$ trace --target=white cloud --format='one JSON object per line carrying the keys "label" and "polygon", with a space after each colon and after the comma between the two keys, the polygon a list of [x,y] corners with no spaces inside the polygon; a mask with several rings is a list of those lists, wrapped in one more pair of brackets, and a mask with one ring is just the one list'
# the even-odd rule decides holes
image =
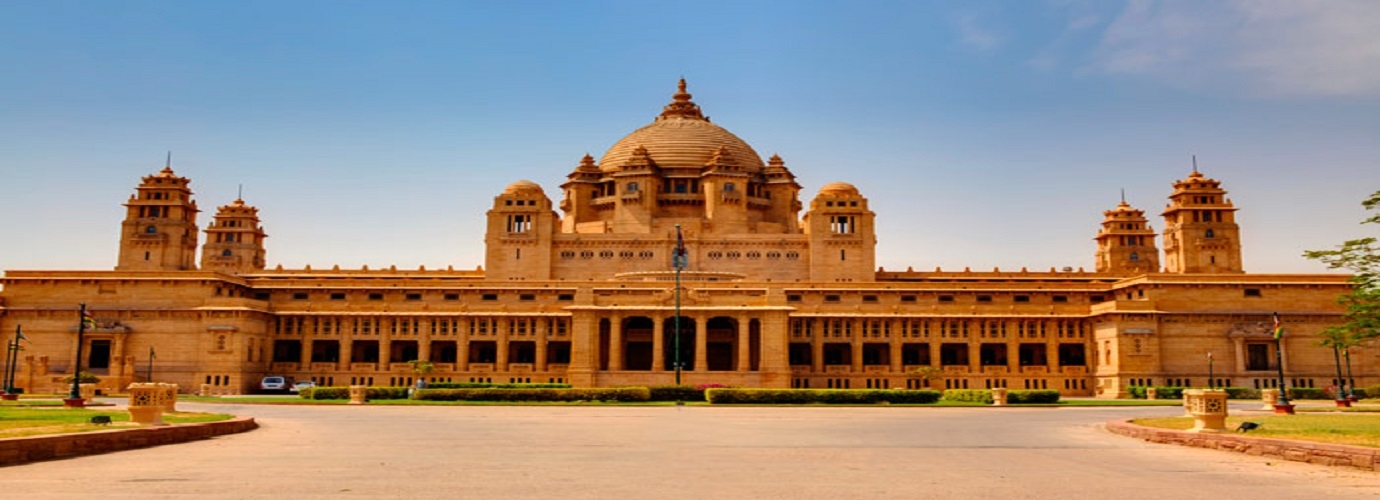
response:
{"label": "white cloud", "polygon": [[1380,95],[1380,2],[1365,0],[1333,0],[1324,2],[1281,0],[1238,0],[1223,3],[1212,2],[1133,0],[1106,30],[1095,53],[1094,68],[1107,73],[1144,76],[1194,88],[1209,86],[1273,96],[1331,96]]}
{"label": "white cloud", "polygon": [[969,14],[960,16],[954,20],[954,24],[960,37],[960,41],[967,45],[983,51],[994,49],[1003,43],[1004,38],[995,30],[980,24],[976,15]]}

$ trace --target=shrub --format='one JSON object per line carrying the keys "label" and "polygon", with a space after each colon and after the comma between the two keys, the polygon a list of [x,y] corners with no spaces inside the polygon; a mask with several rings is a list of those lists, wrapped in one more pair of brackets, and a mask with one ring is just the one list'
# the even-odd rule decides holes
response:
{"label": "shrub", "polygon": [[1288,397],[1292,400],[1308,399],[1319,400],[1326,400],[1333,399],[1326,390],[1319,388],[1294,387],[1287,390]]}
{"label": "shrub", "polygon": [[428,389],[462,389],[485,388],[571,388],[570,384],[546,383],[497,383],[475,382],[430,382],[426,385]]}
{"label": "shrub", "polygon": [[1130,386],[1127,388],[1127,392],[1130,397],[1134,399],[1146,399],[1146,387],[1142,386]]}
{"label": "shrub", "polygon": [[[299,393],[299,398],[313,400],[328,400],[349,399],[349,387],[330,387],[318,386],[302,389]],[[366,392],[366,399],[374,400],[395,399],[408,399],[407,388],[399,387],[367,387]]]}
{"label": "shrub", "polygon": [[1261,391],[1257,389],[1244,387],[1224,387],[1229,399],[1262,399]]}
{"label": "shrub", "polygon": [[930,404],[938,401],[941,393],[932,390],[848,389],[756,389],[734,388],[712,388],[705,391],[706,400],[713,404],[874,404],[883,402],[901,404]]}
{"label": "shrub", "polygon": [[491,388],[423,389],[416,391],[413,399],[439,401],[487,401],[510,402],[566,401],[603,401],[634,402],[649,401],[650,391],[645,387],[621,387],[619,388]]}
{"label": "shrub", "polygon": [[950,389],[943,391],[942,399],[945,401],[960,402],[970,402],[988,404],[993,402],[991,391],[986,389]]}
{"label": "shrub", "polygon": [[706,387],[700,386],[699,387],[686,385],[664,385],[662,386],[654,386],[648,387],[650,394],[650,401],[682,401],[699,402],[706,401],[705,395]]}
{"label": "shrub", "polygon": [[1010,390],[1007,397],[1010,404],[1051,404],[1059,402],[1060,398],[1060,394],[1058,390]]}
{"label": "shrub", "polygon": [[[80,384],[92,384],[99,383],[101,379],[93,374],[82,370],[77,376]],[[73,376],[69,375],[62,379],[63,383],[70,384],[73,382]]]}
{"label": "shrub", "polygon": [[1183,387],[1157,386],[1156,388],[1156,399],[1182,399],[1182,392],[1187,388]]}

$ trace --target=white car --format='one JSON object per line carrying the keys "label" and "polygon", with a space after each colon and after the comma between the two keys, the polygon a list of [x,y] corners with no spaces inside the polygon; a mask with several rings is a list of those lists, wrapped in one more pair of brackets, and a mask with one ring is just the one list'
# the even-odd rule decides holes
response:
{"label": "white car", "polygon": [[290,392],[295,393],[299,393],[302,389],[311,388],[316,386],[315,382],[311,381],[304,380],[295,382],[289,389]]}
{"label": "white car", "polygon": [[259,387],[261,392],[281,392],[289,389],[289,385],[286,378],[281,376],[267,376],[262,379]]}

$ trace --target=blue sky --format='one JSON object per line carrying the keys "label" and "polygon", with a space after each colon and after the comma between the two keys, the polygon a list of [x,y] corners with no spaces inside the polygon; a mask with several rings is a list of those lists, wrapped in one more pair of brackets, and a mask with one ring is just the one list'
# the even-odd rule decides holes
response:
{"label": "blue sky", "polygon": [[142,176],[159,170],[169,149],[176,172],[192,178],[203,224],[244,185],[244,199],[260,208],[268,234],[269,266],[473,268],[483,263],[483,216],[494,196],[515,179],[532,179],[558,200],[560,183],[586,152],[598,157],[619,138],[653,120],[683,75],[704,112],[766,156],[779,153],[800,179],[806,203],[825,182],[857,184],[878,215],[878,264],[888,269],[1092,267],[1095,230],[1124,187],[1128,201],[1150,213],[1155,228],[1173,181],[1189,174],[1194,153],[1204,174],[1222,180],[1238,208],[1249,272],[1316,272],[1324,269],[1298,255],[1366,234],[1359,201],[1380,185],[1380,3],[1365,1],[1122,2],[1061,0],[996,2],[60,2],[0,2],[0,235],[0,269],[109,269],[115,264],[123,202]]}

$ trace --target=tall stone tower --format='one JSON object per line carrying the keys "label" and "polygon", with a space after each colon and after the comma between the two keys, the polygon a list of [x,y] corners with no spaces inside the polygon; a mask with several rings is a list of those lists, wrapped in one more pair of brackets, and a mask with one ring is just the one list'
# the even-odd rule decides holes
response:
{"label": "tall stone tower", "polygon": [[1102,273],[1133,275],[1159,272],[1159,260],[1158,249],[1155,245],[1156,232],[1149,226],[1143,210],[1135,209],[1123,199],[1115,209],[1104,212],[1104,220],[1097,236],[1096,271]]}
{"label": "tall stone tower", "polygon": [[810,209],[804,216],[805,230],[809,237],[809,261],[810,277],[811,281],[858,282],[875,282],[875,214],[868,209],[868,202],[853,185],[841,182],[833,182],[823,186],[810,204]]}
{"label": "tall stone tower", "polygon": [[1174,192],[1170,196],[1170,202],[1163,213],[1165,219],[1164,240],[1166,273],[1243,273],[1239,229],[1234,219],[1236,209],[1228,198],[1219,181],[1205,177],[1195,168],[1190,177],[1174,182]]}
{"label": "tall stone tower", "polygon": [[538,184],[524,180],[513,183],[494,199],[494,206],[487,213],[485,272],[490,279],[518,280],[545,280],[551,278],[552,250],[553,235],[558,231],[560,222],[553,211],[552,203]]}
{"label": "tall stone tower", "polygon": [[237,199],[229,205],[219,207],[213,220],[206,230],[207,238],[202,251],[201,266],[202,270],[212,270],[232,274],[237,274],[264,269],[266,252],[263,244],[266,235],[261,226],[257,208],[245,204],[242,199]]}
{"label": "tall stone tower", "polygon": [[188,178],[177,176],[169,165],[156,174],[143,177],[141,183],[125,205],[128,213],[122,224],[120,250],[116,270],[125,271],[175,270],[196,270],[195,256],[199,231],[196,222],[196,215],[199,211],[192,197]]}

